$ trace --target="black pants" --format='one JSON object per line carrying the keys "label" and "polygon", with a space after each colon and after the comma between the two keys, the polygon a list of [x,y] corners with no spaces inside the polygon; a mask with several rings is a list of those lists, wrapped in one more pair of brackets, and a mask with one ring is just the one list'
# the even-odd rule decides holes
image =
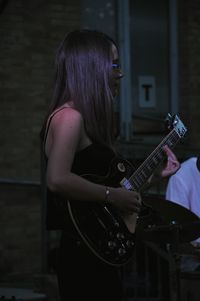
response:
{"label": "black pants", "polygon": [[122,301],[122,285],[120,277],[120,271],[115,267],[110,266],[95,256],[83,242],[78,242],[74,239],[69,239],[68,234],[63,233],[58,254],[58,264],[57,271],[60,294],[62,301],[66,301],[70,300],[77,301],[83,300],[92,301]]}

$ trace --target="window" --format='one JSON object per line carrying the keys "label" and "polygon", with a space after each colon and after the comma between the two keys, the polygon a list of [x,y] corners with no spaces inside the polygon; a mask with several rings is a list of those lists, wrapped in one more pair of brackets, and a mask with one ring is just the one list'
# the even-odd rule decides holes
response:
{"label": "window", "polygon": [[[118,17],[119,39],[121,54],[120,58],[125,75],[121,88],[120,104],[121,126],[121,136],[127,140],[130,140],[134,133],[141,129],[138,125],[141,120],[151,120],[155,123],[152,127],[152,131],[155,131],[156,121],[160,121],[164,119],[168,112],[172,114],[177,113],[178,100],[177,93],[177,49],[176,44],[177,40],[176,35],[176,1],[168,0],[150,0],[152,1],[142,0],[123,1],[118,0]],[[147,130],[151,130],[151,125]]]}

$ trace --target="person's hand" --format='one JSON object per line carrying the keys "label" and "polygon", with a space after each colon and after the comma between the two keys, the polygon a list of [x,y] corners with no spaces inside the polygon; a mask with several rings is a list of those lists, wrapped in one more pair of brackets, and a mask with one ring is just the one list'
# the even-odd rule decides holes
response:
{"label": "person's hand", "polygon": [[160,174],[162,178],[163,177],[167,177],[175,173],[180,167],[180,163],[177,158],[175,154],[172,151],[166,144],[163,148],[163,149],[165,152],[167,157],[167,161],[166,166],[162,169]]}
{"label": "person's hand", "polygon": [[128,190],[124,188],[112,188],[110,194],[110,202],[120,210],[120,211],[128,213],[139,213],[140,211],[141,206],[142,202],[141,195],[137,192]]}

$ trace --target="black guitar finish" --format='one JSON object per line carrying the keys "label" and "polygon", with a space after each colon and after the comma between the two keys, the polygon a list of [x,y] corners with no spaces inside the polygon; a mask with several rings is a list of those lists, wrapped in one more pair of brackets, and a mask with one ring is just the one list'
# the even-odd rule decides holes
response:
{"label": "black guitar finish", "polygon": [[[135,242],[135,234],[130,233],[124,222],[124,221],[119,212],[112,206],[107,204],[103,205],[93,202],[87,202],[68,202],[68,208],[73,222],[78,232],[88,247],[94,252],[96,256],[110,264],[119,265],[124,264],[132,255]],[[131,164],[124,160],[118,160],[116,157],[111,164],[110,171],[106,177],[101,177],[94,175],[83,175],[83,177],[93,182],[112,187],[120,187],[120,182],[125,175],[127,170],[131,171]],[[118,164],[123,164],[125,170],[121,171],[117,170]]]}
{"label": "black guitar finish", "polygon": [[[132,230],[127,225],[124,218],[117,209],[110,205],[106,204],[102,205],[94,202],[70,201],[67,202],[69,212],[74,225],[80,236],[92,252],[103,261],[111,265],[118,266],[125,264],[133,255],[135,247],[135,235]],[[157,167],[164,158],[165,154],[162,146],[167,145],[172,149],[177,143],[186,133],[186,128],[176,114],[173,118],[169,115],[171,131],[150,155],[141,165],[137,170],[133,170],[131,163],[121,158],[115,158],[111,163],[110,169],[108,173],[104,178],[97,175],[81,175],[85,178],[93,182],[102,184],[106,186],[115,187],[119,187],[121,186],[129,190],[141,191],[146,182]],[[140,219],[140,215],[137,220],[138,222]]]}

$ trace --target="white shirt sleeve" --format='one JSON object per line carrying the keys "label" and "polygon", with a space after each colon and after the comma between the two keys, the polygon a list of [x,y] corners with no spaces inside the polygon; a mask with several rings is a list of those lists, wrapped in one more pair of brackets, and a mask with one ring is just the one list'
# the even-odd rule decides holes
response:
{"label": "white shirt sleeve", "polygon": [[166,191],[166,197],[165,195],[166,200],[174,202],[188,209],[190,208],[189,201],[188,188],[185,184],[182,178],[178,177],[175,173],[175,175],[171,176],[168,182],[167,188]]}

